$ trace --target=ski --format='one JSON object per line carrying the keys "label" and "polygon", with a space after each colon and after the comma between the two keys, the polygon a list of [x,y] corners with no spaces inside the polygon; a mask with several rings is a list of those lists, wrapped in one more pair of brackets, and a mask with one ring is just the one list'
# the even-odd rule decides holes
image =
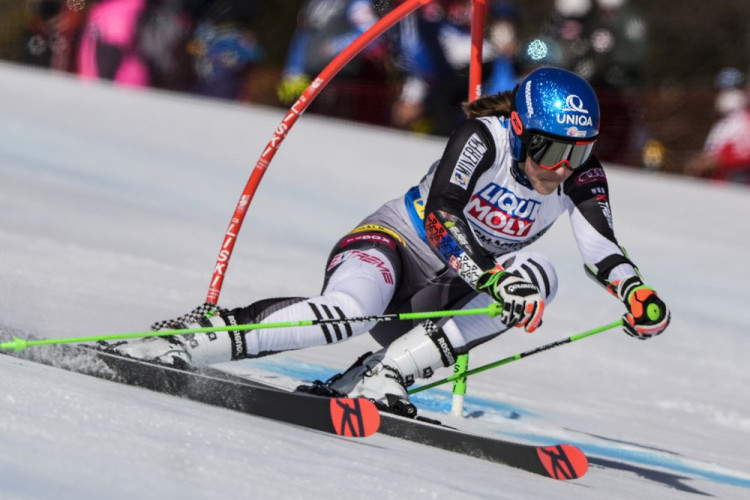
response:
{"label": "ski", "polygon": [[[538,446],[519,443],[498,438],[471,434],[430,419],[409,418],[381,411],[381,416],[379,433],[433,447],[524,470],[528,472],[558,480],[570,480],[582,477],[588,471],[588,459],[580,449],[570,444],[555,444],[547,446]],[[251,386],[276,387],[260,381],[236,375],[224,373],[224,376]]]}
{"label": "ski", "polygon": [[328,398],[280,390],[267,386],[249,385],[243,379],[227,376],[223,372],[213,369],[190,371],[109,353],[90,348],[63,346],[52,356],[25,358],[75,372],[142,388],[203,403],[345,437],[368,437],[379,429],[380,415],[374,404],[365,398]]}
{"label": "ski", "polygon": [[360,437],[369,436],[377,431],[382,434],[516,468],[535,474],[559,480],[580,479],[588,470],[588,460],[581,450],[569,444],[558,444],[539,446],[519,443],[498,438],[468,433],[428,419],[414,419],[378,411],[373,403],[363,398],[328,398],[277,387],[264,382],[212,368],[190,371],[104,352],[89,348],[62,346],[59,350],[64,352],[50,356],[30,358],[35,361],[68,370],[209,404],[341,436]]}
{"label": "ski", "polygon": [[568,444],[557,444],[549,446],[536,446],[463,432],[435,421],[425,421],[403,417],[382,412],[379,433],[391,436],[509,466],[558,480],[567,480],[581,478],[588,471],[588,461],[584,453],[576,447]]}

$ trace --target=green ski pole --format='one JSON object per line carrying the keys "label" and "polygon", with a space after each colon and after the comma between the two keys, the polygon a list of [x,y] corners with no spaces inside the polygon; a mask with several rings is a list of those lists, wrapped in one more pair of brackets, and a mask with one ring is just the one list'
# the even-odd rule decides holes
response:
{"label": "green ski pole", "polygon": [[468,367],[468,353],[459,355],[456,359],[456,362],[454,366],[454,378],[452,405],[451,413],[459,417],[463,416],[464,401],[467,388],[467,379],[466,374]]}
{"label": "green ski pole", "polygon": [[242,331],[313,326],[326,324],[380,321],[411,320],[431,319],[445,317],[475,315],[487,315],[491,317],[499,315],[502,311],[502,306],[496,302],[487,307],[471,309],[405,313],[379,315],[336,319],[322,319],[306,320],[272,323],[262,323],[183,329],[139,332],[55,339],[26,340],[16,337],[11,341],[0,343],[0,349],[19,351],[34,346],[54,345],[138,338],[156,336],[163,336],[193,334],[227,331]]}
{"label": "green ski pole", "polygon": [[444,379],[419,387],[409,390],[408,394],[414,394],[444,384],[448,383],[463,377],[467,377],[513,362],[532,355],[541,352],[591,336],[623,325],[623,320],[620,319],[614,322],[552,343],[546,344],[531,350],[523,352],[483,366],[467,371],[460,375],[455,374]]}

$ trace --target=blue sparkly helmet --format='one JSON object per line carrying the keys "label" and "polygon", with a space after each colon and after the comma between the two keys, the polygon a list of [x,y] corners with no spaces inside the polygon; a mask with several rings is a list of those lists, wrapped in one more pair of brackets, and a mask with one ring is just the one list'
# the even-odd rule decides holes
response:
{"label": "blue sparkly helmet", "polygon": [[590,156],[599,131],[600,118],[598,100],[594,91],[587,81],[574,73],[563,69],[548,67],[535,70],[523,79],[516,89],[512,102],[510,139],[513,156],[519,162],[525,161],[527,155],[543,168],[551,170],[563,166],[574,169],[584,165]]}

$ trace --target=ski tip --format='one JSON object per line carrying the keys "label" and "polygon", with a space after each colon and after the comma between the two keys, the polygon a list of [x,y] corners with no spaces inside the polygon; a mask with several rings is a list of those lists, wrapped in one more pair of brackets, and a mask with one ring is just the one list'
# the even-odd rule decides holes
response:
{"label": "ski tip", "polygon": [[349,437],[367,437],[377,432],[380,424],[380,415],[378,410],[372,402],[364,398],[332,398],[330,402],[331,416],[334,429],[337,435]]}
{"label": "ski tip", "polygon": [[588,471],[588,460],[584,453],[577,447],[567,444],[559,445],[536,448],[540,460],[547,474],[554,479],[563,480],[576,479],[582,477]]}

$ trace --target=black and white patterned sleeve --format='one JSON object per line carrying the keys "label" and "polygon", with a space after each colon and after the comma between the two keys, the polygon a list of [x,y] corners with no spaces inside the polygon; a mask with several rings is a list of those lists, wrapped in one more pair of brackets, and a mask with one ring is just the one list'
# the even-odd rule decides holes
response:
{"label": "black and white patterned sleeve", "polygon": [[466,121],[454,131],[436,168],[425,209],[425,228],[428,241],[436,253],[465,280],[474,288],[481,273],[495,266],[494,259],[476,240],[463,213],[479,177],[493,165],[496,157],[496,145],[488,129],[479,120],[474,119]]}
{"label": "black and white patterned sleeve", "polygon": [[614,231],[609,196],[609,190],[605,172],[597,158],[592,157],[583,168],[577,170],[565,181],[564,192],[570,200],[569,210],[572,228],[579,250],[586,265],[599,279],[611,282],[637,274],[637,270],[617,241]]}

